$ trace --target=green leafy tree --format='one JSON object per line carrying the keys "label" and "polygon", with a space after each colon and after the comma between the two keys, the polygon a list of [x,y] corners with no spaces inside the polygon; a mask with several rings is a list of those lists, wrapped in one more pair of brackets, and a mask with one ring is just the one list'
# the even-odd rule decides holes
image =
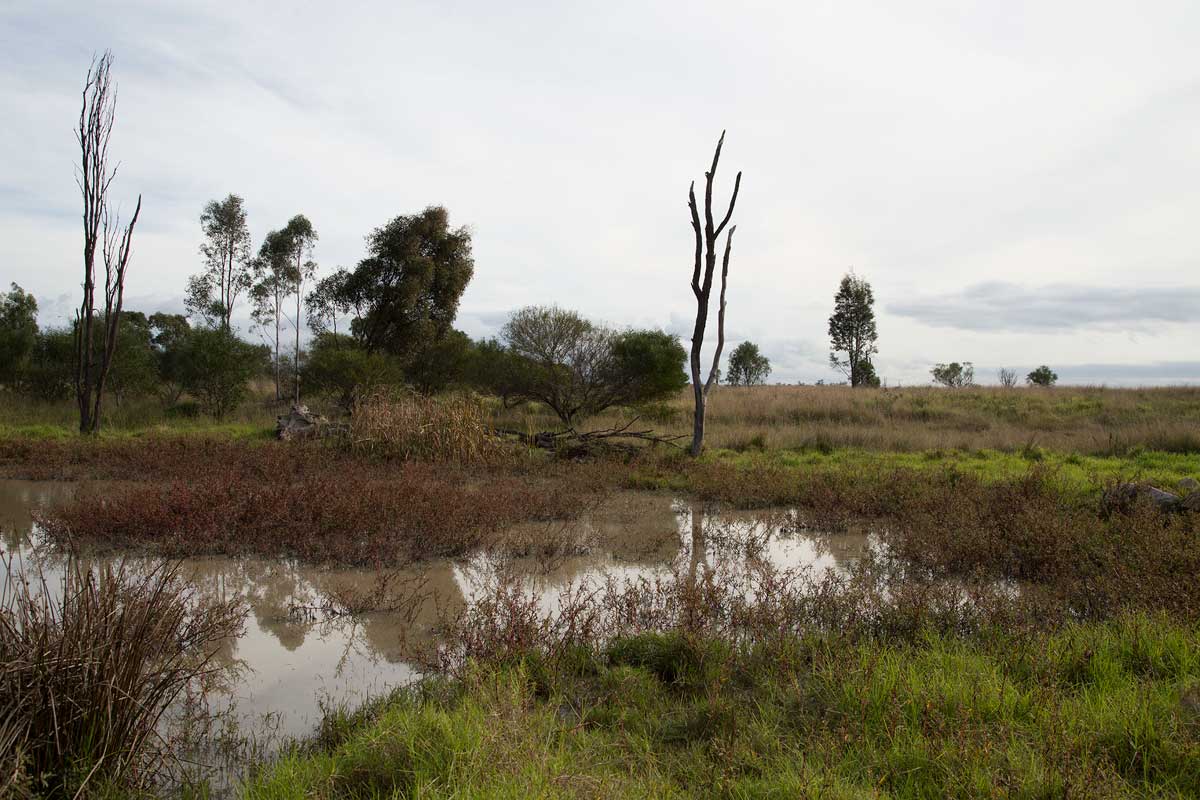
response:
{"label": "green leafy tree", "polygon": [[450,228],[447,209],[431,206],[418,215],[397,217],[371,233],[367,239],[368,254],[342,282],[336,298],[340,304],[356,312],[350,328],[356,339],[369,351],[384,351],[406,360],[449,333],[456,317],[460,299],[474,272],[470,232],[465,228]]}
{"label": "green leafy tree", "polygon": [[37,345],[38,335],[36,298],[25,292],[15,282],[8,293],[0,296],[0,386],[11,386],[17,383]]}
{"label": "green leafy tree", "polygon": [[403,376],[395,359],[385,353],[369,352],[348,335],[326,332],[318,335],[311,346],[303,369],[305,383],[312,391],[331,394],[345,410],[350,411],[360,397],[376,388],[402,382]]}
{"label": "green leafy tree", "polygon": [[675,395],[688,385],[688,377],[682,366],[688,355],[677,337],[660,330],[634,330],[617,334],[612,345],[616,371],[615,379],[623,395],[619,402],[628,403],[643,402]]}
{"label": "green leafy tree", "polygon": [[265,348],[255,346],[241,340],[230,331],[218,327],[195,329],[185,338],[181,353],[182,381],[185,390],[198,400],[203,410],[220,421],[245,398],[250,380],[261,370],[265,356]]}
{"label": "green leafy tree", "polygon": [[157,357],[152,340],[153,336],[149,320],[144,313],[125,311],[122,316],[121,337],[120,347],[115,351],[108,381],[115,400],[119,404],[129,397],[149,394],[158,387],[158,368]]}
{"label": "green leafy tree", "polygon": [[173,404],[178,402],[183,390],[183,383],[185,346],[192,330],[186,316],[178,314],[168,314],[159,312],[150,316],[149,321],[152,333],[152,344],[154,349],[159,383],[164,393],[166,401]]}
{"label": "green leafy tree", "polygon": [[282,333],[285,322],[285,303],[291,287],[296,282],[291,274],[290,253],[290,243],[285,235],[278,231],[272,231],[267,234],[253,263],[254,280],[250,294],[253,304],[252,317],[263,332],[272,352],[271,365],[274,381],[276,402],[282,399],[282,376],[283,362],[281,356]]}
{"label": "green leafy tree", "polygon": [[338,334],[338,318],[350,312],[351,308],[342,298],[344,285],[350,274],[348,270],[340,267],[337,271],[317,281],[305,298],[308,324],[311,332],[315,335],[327,332]]}
{"label": "green leafy tree", "polygon": [[418,391],[429,394],[445,391],[465,381],[468,373],[473,344],[466,333],[453,329],[412,355],[405,364],[404,372],[406,380]]}
{"label": "green leafy tree", "polygon": [[26,363],[20,374],[18,385],[21,391],[37,399],[49,402],[65,399],[71,395],[74,388],[76,348],[74,331],[70,327],[40,331]]}
{"label": "green leafy tree", "polygon": [[1042,365],[1027,374],[1026,379],[1027,383],[1031,385],[1042,386],[1052,386],[1058,381],[1058,375],[1046,365]]}
{"label": "green leafy tree", "polygon": [[872,362],[871,356],[877,353],[877,328],[873,309],[874,299],[873,292],[868,282],[851,273],[844,276],[835,297],[835,309],[829,320],[828,332],[831,340],[830,365],[843,372],[854,387],[873,385],[867,377],[875,377],[874,384],[879,385],[873,367],[868,367]]}
{"label": "green leafy tree", "polygon": [[654,400],[677,391],[687,384],[683,366],[687,354],[675,338],[659,331],[633,331],[620,334],[586,320],[577,313],[555,307],[530,306],[514,313],[502,331],[502,353],[490,353],[496,361],[490,372],[496,382],[491,388],[509,405],[530,401],[545,403],[567,426],[612,406]]}
{"label": "green leafy tree", "polygon": [[949,388],[961,388],[974,386],[974,371],[972,362],[952,362],[948,364],[940,363],[931,368],[931,376],[935,382]]}
{"label": "green leafy tree", "polygon": [[731,354],[728,361],[728,373],[727,380],[729,384],[747,386],[764,384],[771,371],[770,361],[759,350],[757,345],[746,340],[737,346]]}
{"label": "green leafy tree", "polygon": [[251,266],[251,241],[243,199],[231,193],[223,200],[209,202],[203,209],[200,220],[204,239],[199,249],[205,260],[205,269],[189,279],[185,305],[190,312],[229,331],[231,318],[238,297],[250,289],[253,283],[253,274]]}
{"label": "green leafy tree", "polygon": [[318,236],[310,221],[304,215],[297,215],[291,219],[280,233],[281,237],[280,246],[284,248],[288,263],[287,274],[291,281],[288,292],[295,297],[295,316],[292,322],[295,333],[293,357],[294,374],[293,401],[298,404],[300,400],[301,382],[300,366],[303,360],[301,348],[301,329],[303,322],[303,310],[304,284],[316,273],[316,263],[310,259]]}

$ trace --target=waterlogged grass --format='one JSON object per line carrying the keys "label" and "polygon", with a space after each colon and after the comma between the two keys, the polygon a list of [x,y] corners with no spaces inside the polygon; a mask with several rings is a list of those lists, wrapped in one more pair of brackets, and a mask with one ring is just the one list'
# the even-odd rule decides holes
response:
{"label": "waterlogged grass", "polygon": [[1113,480],[1145,481],[1171,489],[1183,478],[1200,476],[1200,454],[1175,453],[1156,451],[1138,451],[1120,456],[1093,456],[1050,451],[1034,447],[1014,452],[991,450],[934,450],[915,452],[878,452],[859,449],[744,452],[718,450],[708,455],[711,459],[747,467],[767,464],[795,470],[799,473],[808,470],[890,471],[895,470],[929,471],[949,468],[988,482],[1010,480],[1024,475],[1035,465],[1050,471],[1065,488],[1091,489]]}
{"label": "waterlogged grass", "polygon": [[553,670],[536,657],[477,667],[460,680],[432,680],[354,713],[333,713],[314,742],[296,749],[243,788],[246,798],[427,797],[730,797],[923,798],[960,797],[1195,797],[1200,790],[1200,629],[1151,616],[1131,616],[1024,637],[1000,632],[967,640],[930,634],[905,644],[818,637],[766,642],[740,652],[718,641],[649,634],[579,651]]}

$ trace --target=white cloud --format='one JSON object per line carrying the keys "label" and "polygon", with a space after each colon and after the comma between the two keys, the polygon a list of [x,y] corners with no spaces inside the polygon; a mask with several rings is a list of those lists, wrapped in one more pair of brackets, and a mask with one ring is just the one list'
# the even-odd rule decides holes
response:
{"label": "white cloud", "polygon": [[[42,298],[77,291],[79,251],[73,124],[83,72],[93,51],[112,47],[120,92],[114,152],[124,161],[114,191],[128,204],[144,193],[129,292],[169,302],[199,266],[197,217],[204,202],[232,191],[245,197],[255,238],[302,211],[321,234],[316,257],[327,268],[357,262],[365,233],[394,216],[440,202],[474,232],[477,271],[461,305],[463,326],[478,336],[493,332],[506,309],[553,301],[613,323],[662,326],[688,337],[694,305],[688,286],[692,241],[685,204],[687,183],[701,176],[720,128],[730,129],[719,181],[725,192],[737,169],[745,170],[730,286],[729,331],[758,342],[786,381],[836,377],[824,365],[825,322],[839,275],[851,266],[874,283],[880,309],[880,374],[906,382],[927,380],[927,364],[948,360],[1021,364],[1035,350],[1056,364],[1139,364],[1149,348],[1157,361],[1193,361],[1198,331],[1183,300],[1199,289],[1200,63],[1195,57],[1200,7],[1187,3],[889,3],[852,0],[832,5],[716,2],[495,4],[481,3],[229,4],[127,0],[102,7],[61,1],[0,7],[0,148],[9,155],[0,178],[0,286],[13,279]],[[1013,329],[964,328],[980,310],[963,288],[1001,282],[1019,299],[1035,285],[1089,286],[1096,294],[1077,303],[1066,295],[1043,311],[1065,321],[1050,336],[1017,318]],[[1126,294],[1129,286],[1172,286],[1168,299]],[[922,298],[958,305],[942,315]]]}

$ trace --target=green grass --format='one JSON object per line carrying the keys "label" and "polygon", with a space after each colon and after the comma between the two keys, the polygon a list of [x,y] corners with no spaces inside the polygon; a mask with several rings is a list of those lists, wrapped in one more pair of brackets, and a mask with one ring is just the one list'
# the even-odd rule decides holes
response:
{"label": "green grass", "polygon": [[990,482],[1013,479],[1026,473],[1032,465],[1040,465],[1053,471],[1066,487],[1093,487],[1110,480],[1140,480],[1171,488],[1184,478],[1200,476],[1200,455],[1150,451],[1141,451],[1122,456],[1092,456],[1030,448],[1023,451],[1007,452],[992,450],[931,450],[916,452],[882,452],[857,449],[745,452],[722,450],[712,452],[708,457],[746,467],[766,464],[795,470],[799,473],[808,470],[839,470],[860,471],[866,468],[888,470],[930,470],[952,468]]}
{"label": "green grass", "polygon": [[334,713],[315,742],[291,752],[243,788],[246,798],[425,797],[724,797],[935,798],[948,797],[1195,797],[1200,784],[1200,629],[1152,617],[1138,616],[1025,637],[1008,634],[965,640],[931,635],[906,644],[819,638],[768,643],[740,652],[720,643],[649,634],[577,654],[567,669],[549,670],[537,659],[475,669],[460,681],[434,680],[353,714]]}

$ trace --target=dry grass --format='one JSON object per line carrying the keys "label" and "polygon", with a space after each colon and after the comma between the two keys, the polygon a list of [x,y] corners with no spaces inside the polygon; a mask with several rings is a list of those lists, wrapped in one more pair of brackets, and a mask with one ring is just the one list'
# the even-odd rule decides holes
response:
{"label": "dry grass", "polygon": [[489,433],[493,426],[482,403],[475,397],[467,395],[429,397],[411,393],[380,391],[372,394],[355,404],[350,426],[350,444],[354,452],[374,456],[404,460],[445,461],[462,464],[489,464],[501,460],[508,452],[499,439]]}
{"label": "dry grass", "polygon": [[239,634],[245,614],[239,602],[202,603],[183,587],[176,568],[166,565],[136,574],[122,564],[93,570],[72,559],[67,566],[60,585],[41,574],[7,581],[0,603],[0,737],[6,746],[0,752],[0,788],[6,796],[87,797],[149,785],[166,750],[156,745],[159,718],[182,693],[209,672],[209,663],[221,641]]}
{"label": "dry grass", "polygon": [[[737,387],[719,386],[710,395],[707,424],[709,447],[736,449],[831,449],[849,447],[880,451],[961,450],[993,449],[1012,452],[1032,444],[1055,450],[1098,455],[1125,455],[1137,449],[1187,453],[1200,452],[1200,388],[1182,387],[1131,389],[1092,387],[946,389],[930,387],[867,389],[831,386],[783,386]],[[667,402],[639,409],[608,411],[579,427],[609,427],[637,412],[664,433],[688,433],[691,413],[690,397],[685,393]],[[500,425],[520,429],[554,429],[557,425],[553,416],[535,408],[495,411]]]}

